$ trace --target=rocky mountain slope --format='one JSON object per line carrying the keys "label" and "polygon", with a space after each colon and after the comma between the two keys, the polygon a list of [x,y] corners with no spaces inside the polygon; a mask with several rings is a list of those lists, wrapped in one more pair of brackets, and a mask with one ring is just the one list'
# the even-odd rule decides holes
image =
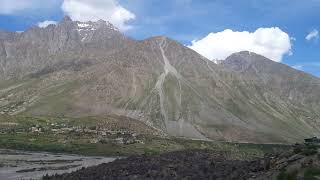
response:
{"label": "rocky mountain slope", "polygon": [[0,114],[18,115],[69,116],[73,117],[102,116],[113,114],[128,117],[139,120],[150,126],[170,135],[190,138],[263,143],[281,143],[294,142],[313,135],[319,135],[320,125],[320,79],[275,62],[256,54],[248,52],[235,53],[219,64],[214,63],[188,48],[167,37],[155,37],[140,41],[134,40],[125,36],[109,23],[104,21],[92,22],[75,22],[66,16],[58,25],[50,25],[45,28],[34,27],[22,33],[15,33],[0,31]]}

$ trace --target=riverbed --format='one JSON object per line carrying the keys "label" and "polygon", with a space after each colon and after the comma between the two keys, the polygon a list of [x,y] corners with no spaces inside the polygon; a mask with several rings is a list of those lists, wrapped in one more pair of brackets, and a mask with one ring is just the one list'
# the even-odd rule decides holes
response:
{"label": "riverbed", "polygon": [[43,152],[33,152],[12,150],[0,149],[0,180],[18,180],[41,179],[42,176],[46,175],[61,174],[74,171],[82,168],[83,167],[88,167],[110,162],[115,160],[115,157],[91,157],[75,155],[65,154],[58,154]]}

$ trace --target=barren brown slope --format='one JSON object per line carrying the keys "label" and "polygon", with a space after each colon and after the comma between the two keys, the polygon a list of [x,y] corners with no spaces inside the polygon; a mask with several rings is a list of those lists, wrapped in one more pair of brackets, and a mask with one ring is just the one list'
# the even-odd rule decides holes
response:
{"label": "barren brown slope", "polygon": [[[184,46],[166,37],[156,37],[140,41],[136,41],[125,37],[111,25],[105,22],[74,22],[67,18],[57,26],[50,26],[45,29],[34,28],[11,40],[4,40],[5,50],[0,57],[0,63],[3,68],[3,79],[0,83],[0,112],[4,114],[20,114],[58,116],[62,115],[71,116],[103,116],[109,114],[122,115],[137,119],[170,135],[199,139],[206,139],[249,142],[269,143],[280,142],[293,142],[310,136],[319,134],[319,79],[303,73],[281,64],[273,62],[261,56],[244,52],[234,54],[221,64],[217,65]],[[9,45],[20,48],[8,50]],[[38,36],[43,38],[39,40],[31,41]],[[21,41],[27,37],[29,41]],[[25,42],[29,46],[22,46]],[[24,51],[24,47],[30,47]]]}

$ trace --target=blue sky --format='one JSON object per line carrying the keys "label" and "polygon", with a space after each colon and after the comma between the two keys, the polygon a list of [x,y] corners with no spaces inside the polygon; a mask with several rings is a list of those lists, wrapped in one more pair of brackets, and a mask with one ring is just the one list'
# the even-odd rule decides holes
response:
{"label": "blue sky", "polygon": [[[285,33],[290,37],[292,54],[287,51],[282,53],[281,62],[289,65],[314,75],[320,77],[320,39],[315,36],[309,40],[305,38],[310,32],[320,30],[320,0],[252,0],[149,0],[101,0],[83,1],[99,4],[97,11],[102,13],[93,15],[86,13],[86,17],[82,16],[76,16],[78,8],[71,8],[66,5],[65,8],[61,8],[63,3],[82,0],[19,0],[27,2],[21,5],[21,9],[15,9],[7,4],[9,10],[0,7],[0,28],[13,31],[23,31],[29,27],[35,25],[39,22],[47,20],[59,21],[65,15],[71,15],[72,18],[90,18],[96,16],[108,19],[111,15],[103,13],[123,8],[127,12],[123,13],[123,19],[110,19],[115,24],[122,27],[126,35],[139,39],[143,39],[151,36],[162,35],[168,36],[180,42],[185,45],[191,45],[191,41],[204,39],[210,33],[214,34],[229,29],[233,32],[240,32],[247,31],[251,34],[260,28],[267,28],[276,27]],[[18,0],[1,0],[10,3],[17,4]]]}

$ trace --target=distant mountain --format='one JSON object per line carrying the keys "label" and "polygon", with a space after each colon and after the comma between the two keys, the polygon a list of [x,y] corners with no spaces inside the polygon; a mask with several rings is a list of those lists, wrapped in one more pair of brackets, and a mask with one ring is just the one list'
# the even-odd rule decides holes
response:
{"label": "distant mountain", "polygon": [[293,142],[311,136],[320,135],[320,79],[250,52],[241,52],[233,54],[225,60],[215,63],[203,57],[194,51],[166,37],[155,37],[140,41],[134,40],[125,36],[111,24],[105,21],[91,22],[75,22],[66,16],[58,25],[50,25],[45,28],[34,27],[22,33],[13,33],[0,31],[0,114],[10,114],[56,116],[70,116],[74,117],[101,116],[112,114],[127,116],[141,121],[170,135],[199,139],[265,143],[280,143]]}
{"label": "distant mountain", "polygon": [[66,17],[57,25],[50,25],[46,28],[33,27],[22,33],[11,33],[3,31],[0,31],[0,57],[2,57],[0,61],[2,65],[6,64],[2,70],[3,78],[22,77],[31,73],[35,73],[49,67],[62,63],[78,61],[87,61],[88,58],[93,59],[96,57],[102,57],[112,53],[130,44],[133,40],[125,37],[111,24],[101,20],[97,22],[88,22],[84,23],[71,21],[70,17]]}

